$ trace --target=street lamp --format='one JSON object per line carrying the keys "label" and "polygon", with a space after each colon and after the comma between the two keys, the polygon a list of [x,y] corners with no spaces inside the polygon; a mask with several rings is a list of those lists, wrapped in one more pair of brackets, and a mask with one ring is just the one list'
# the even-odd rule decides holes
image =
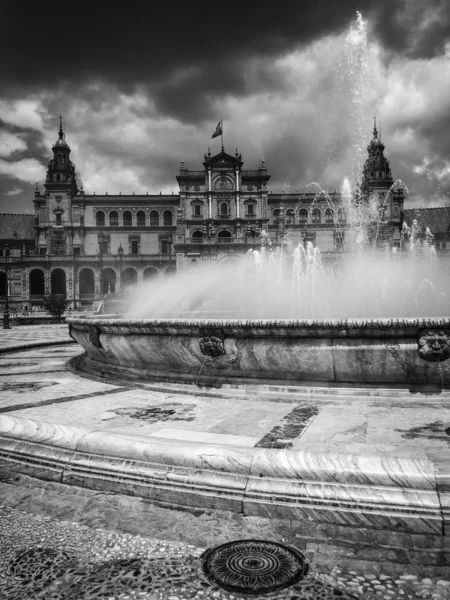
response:
{"label": "street lamp", "polygon": [[122,291],[122,279],[123,275],[122,270],[123,252],[124,252],[122,245],[120,244],[118,249],[118,253],[120,265],[119,275],[120,279],[120,291]]}
{"label": "street lamp", "polygon": [[100,297],[103,297],[103,256],[102,252],[103,248],[102,247],[102,243],[100,243],[99,246],[99,271],[100,269],[99,275],[100,293]]}
{"label": "street lamp", "polygon": [[3,329],[10,329],[10,322],[9,301],[9,280],[8,275],[9,263],[8,265],[9,249],[6,244],[5,251],[5,300],[3,316]]}

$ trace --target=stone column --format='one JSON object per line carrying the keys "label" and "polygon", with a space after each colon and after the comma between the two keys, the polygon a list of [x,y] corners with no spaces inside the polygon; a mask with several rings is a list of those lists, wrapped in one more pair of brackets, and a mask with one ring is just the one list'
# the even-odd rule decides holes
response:
{"label": "stone column", "polygon": [[44,268],[44,291],[45,295],[49,295],[51,289],[50,280],[50,272],[51,270],[48,261]]}
{"label": "stone column", "polygon": [[211,199],[212,193],[212,183],[211,170],[212,169],[208,168],[208,218],[211,219],[212,217],[212,197]]}
{"label": "stone column", "polygon": [[240,218],[240,203],[239,182],[239,170],[237,166],[236,169],[235,173],[236,193],[236,218]]}

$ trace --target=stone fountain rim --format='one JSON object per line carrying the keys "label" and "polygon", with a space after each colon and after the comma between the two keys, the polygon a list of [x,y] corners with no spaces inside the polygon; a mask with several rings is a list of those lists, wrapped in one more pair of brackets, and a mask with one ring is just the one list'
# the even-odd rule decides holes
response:
{"label": "stone fountain rim", "polygon": [[436,329],[450,329],[450,317],[389,318],[333,319],[319,320],[315,319],[305,320],[277,319],[131,319],[105,316],[103,317],[66,317],[66,322],[71,325],[80,325],[112,328],[116,327],[149,328],[196,329],[220,328],[243,329],[255,328],[260,329],[306,329],[327,330],[332,329],[336,330],[375,329]]}

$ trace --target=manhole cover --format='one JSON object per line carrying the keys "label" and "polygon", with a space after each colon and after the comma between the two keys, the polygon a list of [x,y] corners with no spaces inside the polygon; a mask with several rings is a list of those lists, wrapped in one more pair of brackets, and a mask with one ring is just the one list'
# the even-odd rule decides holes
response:
{"label": "manhole cover", "polygon": [[303,555],[295,549],[274,542],[251,540],[239,540],[241,541],[230,542],[208,550],[202,556],[202,569],[207,579],[216,586],[230,592],[253,595],[272,592],[289,587],[305,577],[308,570],[308,566]]}

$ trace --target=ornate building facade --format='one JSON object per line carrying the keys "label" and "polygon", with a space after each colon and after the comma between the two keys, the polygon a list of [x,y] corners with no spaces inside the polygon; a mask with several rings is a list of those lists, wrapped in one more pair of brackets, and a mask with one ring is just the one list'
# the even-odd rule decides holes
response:
{"label": "ornate building facade", "polygon": [[[71,151],[60,123],[57,141],[52,148],[53,156],[49,163],[43,192],[36,186],[34,201],[35,215],[0,215],[4,225],[0,232],[0,298],[5,295],[5,252],[8,245],[9,295],[12,303],[38,303],[49,293],[66,294],[74,308],[130,284],[165,276],[207,260],[221,261],[266,243],[274,248],[285,243],[287,234],[292,244],[309,241],[320,248],[324,260],[333,260],[346,250],[347,208],[340,192],[291,194],[276,193],[269,189],[270,174],[263,160],[255,170],[245,170],[241,153],[229,154],[222,148],[218,154],[205,153],[202,170],[189,170],[182,161],[177,178],[179,195],[87,195],[77,181],[75,166],[70,157]],[[361,188],[356,202],[365,203],[375,198],[380,223],[385,231],[383,242],[392,245],[399,244],[404,201],[403,190],[394,190],[391,171],[375,126],[364,169]]]}

